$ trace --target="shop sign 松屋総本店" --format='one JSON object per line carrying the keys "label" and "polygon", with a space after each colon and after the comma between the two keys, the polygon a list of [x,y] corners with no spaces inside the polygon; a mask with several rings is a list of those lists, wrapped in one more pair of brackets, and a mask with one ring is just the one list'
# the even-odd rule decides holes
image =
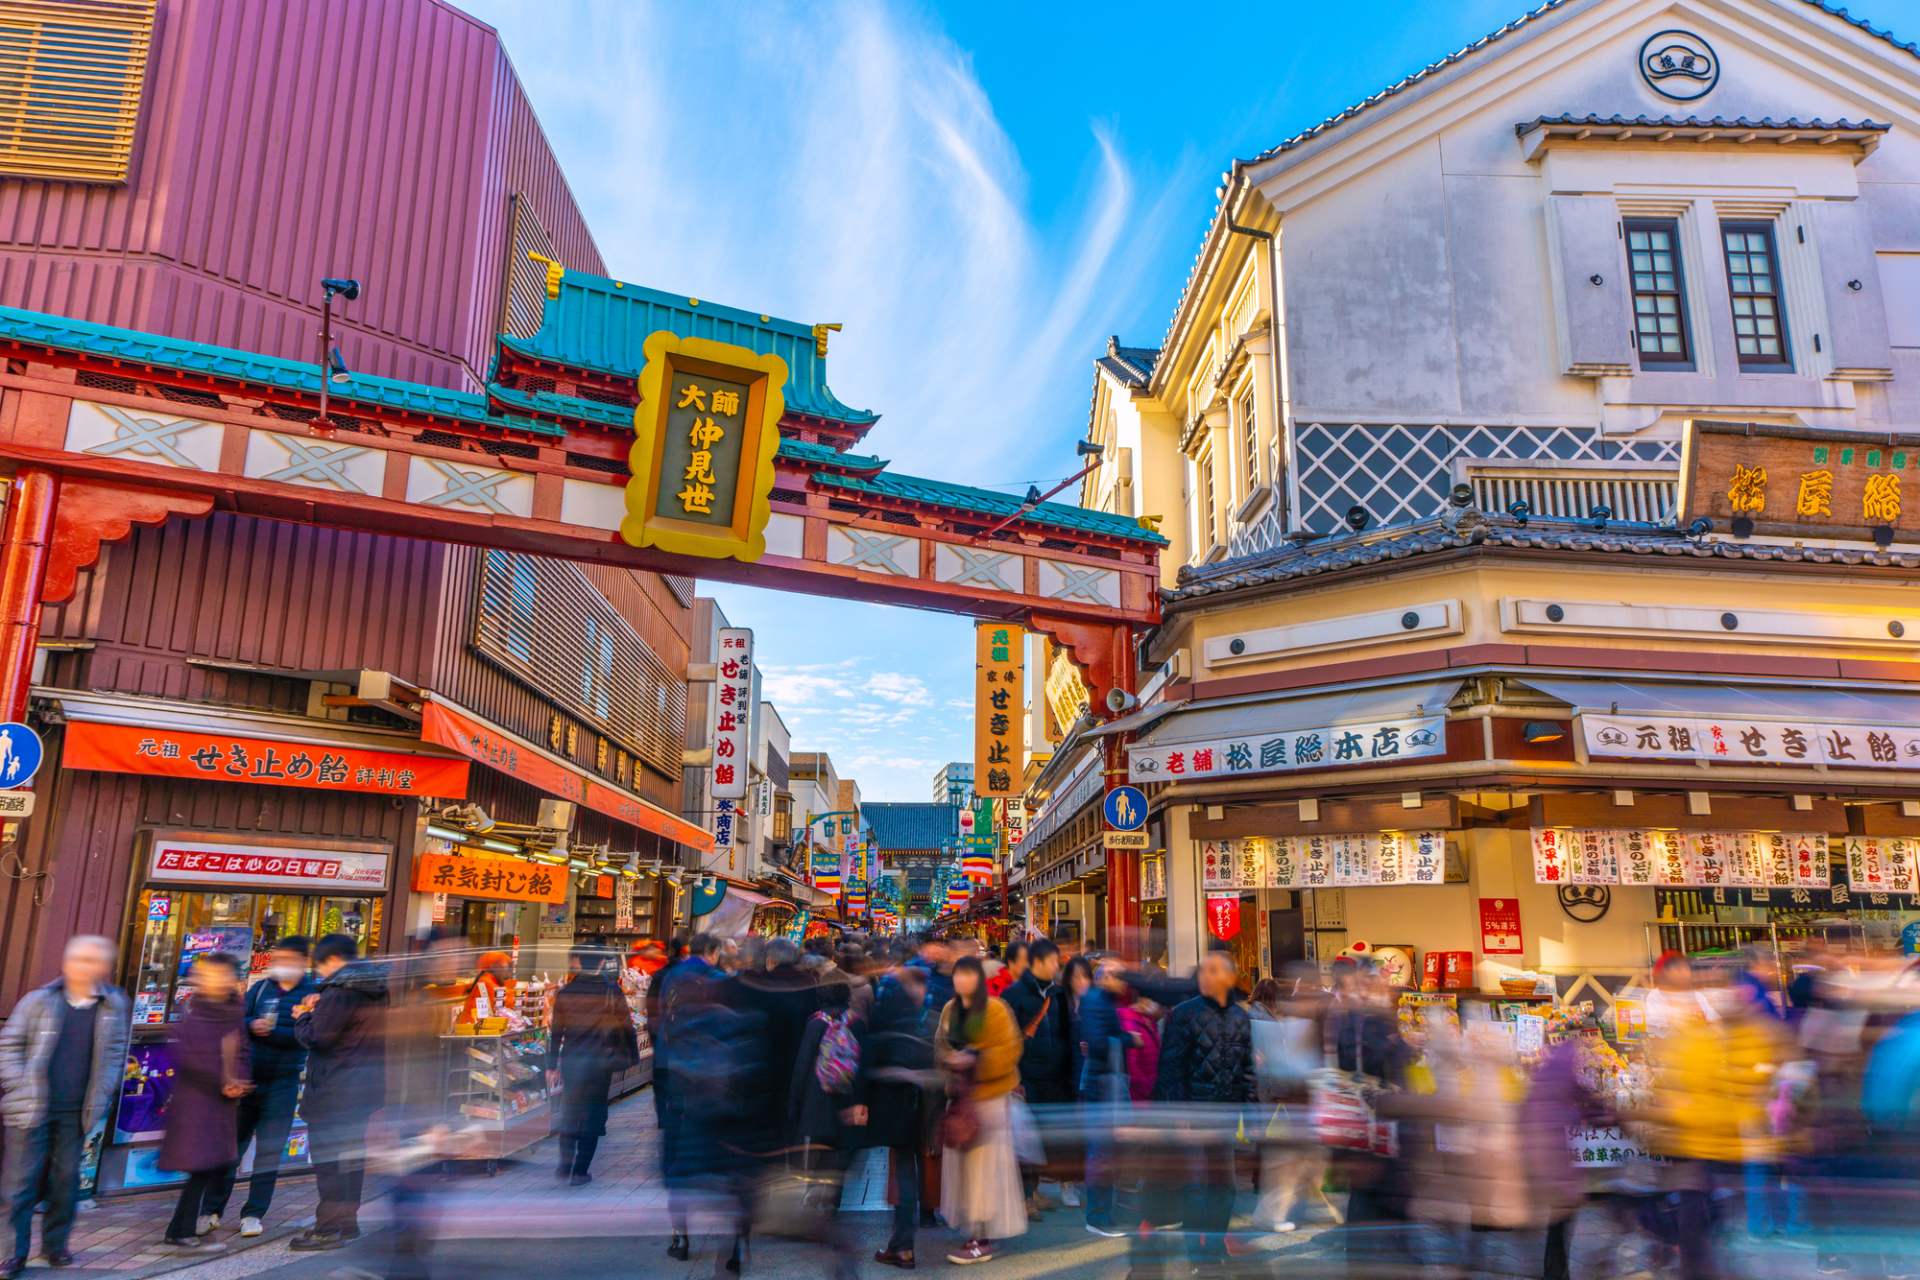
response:
{"label": "shop sign \u677e\u5c4b\u7dcf\u672c\u5e97", "polygon": [[1189,742],[1129,747],[1129,778],[1134,783],[1177,779],[1266,774],[1338,766],[1377,764],[1446,754],[1444,716],[1413,716],[1391,720],[1329,726],[1270,734],[1238,736]]}
{"label": "shop sign \u677e\u5c4b\u7dcf\u672c\u5e97", "polygon": [[1380,885],[1436,885],[1446,882],[1446,832],[1437,830],[1353,834],[1322,834],[1201,841],[1202,889],[1309,888]]}
{"label": "shop sign \u677e\u5c4b\u7dcf\u672c\u5e97", "polygon": [[1003,798],[1021,793],[1025,765],[1022,720],[1024,705],[1024,632],[1021,627],[1003,622],[989,622],[976,624],[976,719],[975,792],[981,798]]}
{"label": "shop sign \u677e\u5c4b\u7dcf\u672c\u5e97", "polygon": [[445,893],[457,897],[557,904],[566,900],[567,869],[525,859],[457,854],[422,853],[415,856],[412,888],[417,892]]}
{"label": "shop sign \u677e\u5c4b\u7dcf\u672c\u5e97", "polygon": [[149,881],[163,883],[249,886],[295,892],[379,893],[387,887],[389,857],[384,853],[311,847],[227,843],[218,841],[166,837],[154,839],[149,860]]}
{"label": "shop sign \u677e\u5c4b\u7dcf\u672c\u5e97", "polygon": [[633,547],[655,546],[678,555],[758,561],[763,555],[788,366],[781,358],[736,345],[659,330],[645,338],[635,414],[635,441],[629,453],[630,472],[621,537]]}
{"label": "shop sign \u677e\u5c4b\u7dcf\u672c\u5e97", "polygon": [[[1531,830],[1535,882],[1548,885],[1572,884],[1710,888],[1813,889],[1830,885],[1827,835],[1815,832],[1683,831],[1655,829],[1593,829],[1550,827]],[[1916,856],[1920,854],[1920,838],[1850,838],[1846,841],[1850,875],[1858,891],[1912,892]]]}
{"label": "shop sign \u677e\u5c4b\u7dcf\u672c\u5e97", "polygon": [[1920,770],[1920,725],[1820,724],[1777,720],[1584,713],[1578,716],[1583,746],[1589,756],[1617,759],[1676,760],[1745,765],[1761,764],[1852,769],[1891,769]]}
{"label": "shop sign \u677e\u5c4b\u7dcf\u672c\u5e97", "polygon": [[67,726],[62,759],[65,768],[324,790],[438,798],[464,798],[467,792],[469,761],[422,754],[163,728],[76,721]]}

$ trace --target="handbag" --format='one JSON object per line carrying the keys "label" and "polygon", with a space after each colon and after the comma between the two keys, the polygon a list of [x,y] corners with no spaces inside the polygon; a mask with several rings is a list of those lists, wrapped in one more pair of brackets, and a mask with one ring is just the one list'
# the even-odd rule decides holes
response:
{"label": "handbag", "polygon": [[940,1122],[940,1137],[943,1146],[962,1151],[969,1150],[978,1142],[980,1134],[980,1121],[977,1107],[966,1093],[952,1096]]}
{"label": "handbag", "polygon": [[1399,1153],[1397,1122],[1378,1120],[1370,1090],[1353,1078],[1335,1071],[1324,1071],[1310,1085],[1310,1127],[1319,1145],[1336,1149],[1362,1152],[1392,1158]]}

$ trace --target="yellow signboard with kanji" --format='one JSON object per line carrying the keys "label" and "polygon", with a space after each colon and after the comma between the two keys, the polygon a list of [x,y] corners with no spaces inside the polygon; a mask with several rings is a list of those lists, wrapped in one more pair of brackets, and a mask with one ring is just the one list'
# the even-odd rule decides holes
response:
{"label": "yellow signboard with kanji", "polygon": [[664,330],[651,334],[645,342],[624,519],[620,532],[626,543],[684,555],[757,561],[763,554],[787,368],[781,357],[703,338],[683,337]]}
{"label": "yellow signboard with kanji", "polygon": [[1770,425],[1697,422],[1688,424],[1682,463],[1681,524],[1704,516],[1722,533],[1828,537],[1840,540],[1907,541],[1920,534],[1920,436],[1840,432]]}
{"label": "yellow signboard with kanji", "polygon": [[1024,786],[1024,631],[1020,626],[1000,622],[984,622],[976,626],[976,733],[975,788],[977,796],[1001,798],[1022,794]]}

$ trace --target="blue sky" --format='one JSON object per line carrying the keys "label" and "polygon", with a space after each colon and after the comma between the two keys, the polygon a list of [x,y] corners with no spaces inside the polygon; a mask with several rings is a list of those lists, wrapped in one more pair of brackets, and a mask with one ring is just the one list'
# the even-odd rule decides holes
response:
{"label": "blue sky", "polygon": [[[1085,430],[1092,361],[1111,332],[1136,345],[1157,345],[1206,226],[1217,181],[1234,157],[1253,154],[1518,16],[1531,0],[1160,5],[906,4],[823,2],[456,0],[499,29],[616,276],[806,322],[840,321],[828,368],[841,400],[884,414],[868,444],[902,471],[1016,491],[1069,473],[1073,441]],[[826,749],[869,799],[925,799],[939,763],[971,755],[971,629],[964,619],[709,585],[734,623],[755,628],[768,688],[801,750]],[[1916,0],[1879,0],[1863,7],[1910,38],[1920,32]]]}

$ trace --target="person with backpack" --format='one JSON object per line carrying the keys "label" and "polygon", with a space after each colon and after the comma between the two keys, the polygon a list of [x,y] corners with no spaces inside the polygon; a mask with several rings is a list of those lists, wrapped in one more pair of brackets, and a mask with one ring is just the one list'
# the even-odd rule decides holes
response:
{"label": "person with backpack", "polygon": [[638,1043],[629,1008],[612,972],[618,961],[611,953],[577,947],[570,958],[576,970],[570,981],[556,993],[550,1023],[549,1068],[560,1077],[561,1102],[553,1128],[559,1137],[559,1163],[555,1177],[575,1187],[591,1182],[590,1166],[607,1123],[609,1091],[613,1075],[639,1063]]}

